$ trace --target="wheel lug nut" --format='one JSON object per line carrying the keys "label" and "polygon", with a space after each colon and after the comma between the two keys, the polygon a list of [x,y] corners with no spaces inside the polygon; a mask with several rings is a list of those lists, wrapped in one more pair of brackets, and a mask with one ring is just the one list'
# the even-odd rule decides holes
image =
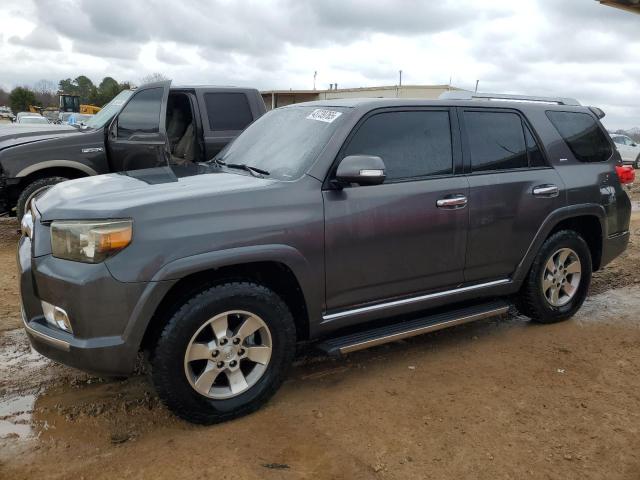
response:
{"label": "wheel lug nut", "polygon": [[238,345],[240,343],[240,339],[238,338],[234,338],[233,340],[233,344]]}
{"label": "wheel lug nut", "polygon": [[226,338],[222,338],[221,340],[220,338],[220,343],[221,345],[225,345],[228,341]]}
{"label": "wheel lug nut", "polygon": [[238,355],[244,355],[245,351],[244,349],[239,349],[238,351]]}
{"label": "wheel lug nut", "polygon": [[224,362],[220,361],[221,362],[217,362],[217,367],[219,368],[223,368],[224,366]]}
{"label": "wheel lug nut", "polygon": [[215,350],[212,354],[213,357],[217,357],[219,355],[219,351],[217,350]]}
{"label": "wheel lug nut", "polygon": [[235,367],[237,364],[238,363],[234,360],[230,362],[230,367]]}

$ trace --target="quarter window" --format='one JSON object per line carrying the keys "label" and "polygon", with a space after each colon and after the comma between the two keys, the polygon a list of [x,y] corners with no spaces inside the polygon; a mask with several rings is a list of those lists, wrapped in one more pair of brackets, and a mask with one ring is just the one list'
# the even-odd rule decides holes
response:
{"label": "quarter window", "polygon": [[246,95],[242,93],[208,93],[204,95],[210,129],[213,130],[243,130],[253,121],[253,117]]}
{"label": "quarter window", "polygon": [[525,136],[528,156],[529,158],[529,167],[541,167],[546,166],[546,162],[539,146],[535,140],[532,133],[528,126],[525,125]]}
{"label": "quarter window", "polygon": [[344,152],[344,156],[361,154],[380,156],[385,164],[387,182],[438,175],[452,174],[453,170],[451,131],[448,111],[406,111],[404,112],[389,112],[372,115],[362,124],[350,141]]}
{"label": "quarter window", "polygon": [[[464,118],[469,144],[472,171],[477,172],[523,168],[529,167],[528,156],[522,122],[518,114],[507,112],[481,111],[464,111]],[[532,145],[531,146],[532,154],[535,158],[535,142],[531,136]]]}
{"label": "quarter window", "polygon": [[585,162],[603,162],[610,158],[612,152],[611,147],[603,131],[589,114],[577,112],[547,111],[547,116],[569,147],[578,161]]}

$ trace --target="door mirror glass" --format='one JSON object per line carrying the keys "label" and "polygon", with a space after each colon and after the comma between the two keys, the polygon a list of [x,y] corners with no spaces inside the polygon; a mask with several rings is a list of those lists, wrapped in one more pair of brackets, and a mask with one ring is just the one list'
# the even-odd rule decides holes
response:
{"label": "door mirror glass", "polygon": [[338,167],[336,174],[336,180],[343,184],[374,185],[382,184],[386,178],[385,165],[381,157],[369,155],[352,155],[343,158]]}

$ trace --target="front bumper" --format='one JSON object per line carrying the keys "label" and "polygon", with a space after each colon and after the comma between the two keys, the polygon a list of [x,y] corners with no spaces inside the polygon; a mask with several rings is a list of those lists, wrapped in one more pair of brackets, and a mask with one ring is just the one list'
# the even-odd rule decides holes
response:
{"label": "front bumper", "polygon": [[[146,285],[135,283],[125,284],[114,280],[104,265],[91,265],[57,259],[49,255],[33,257],[31,239],[23,236],[19,244],[18,259],[23,322],[31,343],[38,352],[56,361],[93,373],[104,375],[128,375],[134,368],[141,337],[131,334],[130,322],[135,320],[138,304]],[[73,334],[51,327],[45,320],[41,304],[41,300],[60,306],[68,312],[72,323]]]}

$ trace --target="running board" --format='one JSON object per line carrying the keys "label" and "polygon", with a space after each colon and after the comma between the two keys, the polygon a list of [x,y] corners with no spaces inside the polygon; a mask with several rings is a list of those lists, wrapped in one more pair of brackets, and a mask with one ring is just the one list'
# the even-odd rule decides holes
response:
{"label": "running board", "polygon": [[318,345],[319,349],[330,355],[335,356],[348,353],[419,335],[430,332],[507,313],[510,307],[508,302],[497,300],[470,307],[463,308],[399,323],[389,325],[326,340]]}

